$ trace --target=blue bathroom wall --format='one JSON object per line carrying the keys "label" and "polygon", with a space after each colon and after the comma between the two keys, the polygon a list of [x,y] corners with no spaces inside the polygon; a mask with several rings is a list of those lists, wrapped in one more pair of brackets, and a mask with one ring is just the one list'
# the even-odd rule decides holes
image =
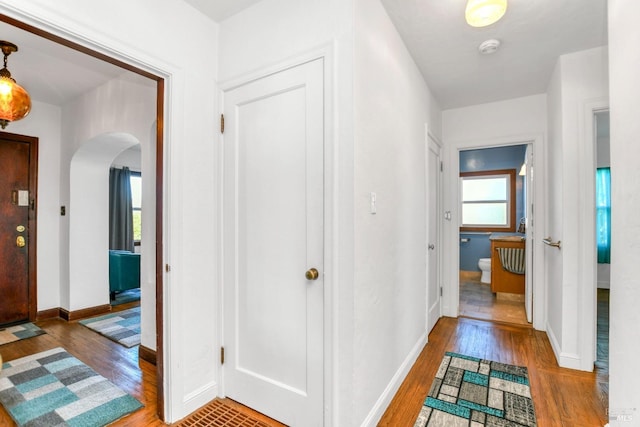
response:
{"label": "blue bathroom wall", "polygon": [[489,233],[484,234],[464,233],[460,233],[460,270],[469,271],[480,271],[478,267],[478,260],[481,258],[490,258],[490,248]]}
{"label": "blue bathroom wall", "polygon": [[[460,172],[471,172],[506,169],[516,169],[516,174],[519,172],[525,157],[526,145],[518,145],[516,146],[460,151]],[[479,271],[478,262],[480,258],[491,258],[489,233],[460,233],[460,269],[466,271]],[[524,177],[516,175],[516,218],[517,224],[524,215]]]}

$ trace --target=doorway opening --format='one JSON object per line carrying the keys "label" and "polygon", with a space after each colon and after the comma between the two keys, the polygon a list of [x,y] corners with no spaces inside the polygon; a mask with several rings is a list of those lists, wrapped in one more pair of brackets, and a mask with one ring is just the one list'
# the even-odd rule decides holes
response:
{"label": "doorway opening", "polygon": [[[41,108],[37,115],[34,111],[27,120],[44,119],[50,106],[52,111],[57,110],[58,114],[45,117],[48,124],[58,120],[58,129],[62,134],[64,111],[69,101],[98,88],[105,88],[109,82],[118,82],[120,91],[133,80],[145,81],[153,93],[149,112],[152,120],[139,122],[144,141],[150,148],[146,161],[153,188],[148,188],[150,210],[155,219],[155,238],[149,238],[148,247],[150,284],[149,297],[149,324],[156,328],[151,335],[155,341],[153,354],[147,354],[147,360],[153,359],[156,365],[158,412],[160,419],[164,418],[163,364],[163,203],[164,79],[160,76],[91,48],[4,15],[0,15],[0,24],[5,38],[15,41],[22,47],[23,59],[28,52],[40,62],[29,67],[37,71],[35,79],[43,68],[51,71],[72,69],[75,74],[73,84],[68,86],[76,91],[66,99],[56,90],[46,92],[47,85],[34,85],[31,95]],[[57,298],[50,306],[55,307],[38,313],[38,317],[45,318],[59,316],[71,319],[95,308],[94,293],[88,293],[89,298],[72,299],[71,295],[74,290],[67,279],[73,259],[73,252],[81,252],[82,248],[72,246],[73,225],[64,216],[70,217],[72,213],[64,200],[70,200],[72,182],[71,157],[81,149],[82,143],[104,136],[87,132],[80,136],[66,127],[66,138],[60,140],[54,156],[39,159],[47,170],[58,170],[49,177],[40,177],[39,185],[55,186],[55,193],[61,196],[52,203],[63,201],[63,206],[54,206],[60,209],[60,217],[51,217],[45,226],[39,227],[38,232],[55,229],[56,239],[55,245],[63,250],[47,252],[50,256],[59,256],[56,260],[41,256],[37,261],[38,265],[52,266],[59,274],[50,276],[62,279],[57,283],[43,283],[50,278],[47,274],[41,276],[38,294],[44,300],[49,294]],[[141,106],[114,105],[116,89],[97,101],[96,105],[113,105],[113,114],[96,119],[93,127],[87,125],[85,130],[98,131],[104,117],[134,121]],[[37,126],[30,128],[26,120],[15,127],[22,126],[26,133],[45,132]],[[16,67],[16,74],[23,76],[23,84],[27,85],[29,72]],[[108,290],[100,288],[99,294],[104,300],[103,306],[108,307]],[[56,76],[45,72],[46,79],[56,82]],[[78,115],[73,113],[76,126],[80,126]],[[68,291],[62,292],[62,283],[67,283]],[[39,90],[49,97],[38,98]],[[109,258],[105,247],[103,263]],[[96,84],[96,78],[105,78],[101,83]],[[73,112],[84,112],[82,107]]]}
{"label": "doorway opening", "polygon": [[597,285],[596,304],[596,355],[595,366],[603,372],[608,372],[609,348],[609,303],[611,248],[611,174],[610,151],[609,110],[594,111],[595,155],[595,210],[596,214],[595,223],[597,261],[596,274]]}
{"label": "doorway opening", "polygon": [[531,323],[531,299],[529,295],[531,288],[531,260],[527,226],[530,222],[532,183],[528,178],[532,169],[530,144],[513,145],[487,148],[463,150],[459,151],[460,191],[459,210],[460,214],[459,243],[459,315],[466,317],[524,325]]}

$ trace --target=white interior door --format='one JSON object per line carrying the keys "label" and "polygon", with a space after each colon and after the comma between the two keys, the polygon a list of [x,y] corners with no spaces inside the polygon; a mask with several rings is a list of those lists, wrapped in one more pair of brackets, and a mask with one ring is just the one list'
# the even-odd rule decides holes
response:
{"label": "white interior door", "polygon": [[[323,424],[323,156],[324,130],[323,119],[323,60],[316,60],[248,83],[224,93],[224,110],[226,126],[224,137],[224,325],[225,362],[223,366],[225,395],[291,426],[319,426]],[[312,269],[320,272],[314,280]]]}
{"label": "white interior door", "polygon": [[528,323],[532,323],[533,301],[533,253],[534,231],[533,204],[534,184],[534,172],[532,144],[528,144],[526,150],[525,158],[526,170],[526,175],[525,207],[526,211],[525,218],[526,231],[525,250],[526,257],[525,278],[525,310]]}
{"label": "white interior door", "polygon": [[427,242],[428,246],[427,255],[427,273],[428,277],[427,294],[427,303],[428,307],[427,322],[428,332],[432,329],[441,316],[441,297],[440,274],[440,266],[439,255],[441,251],[440,242],[441,176],[441,171],[440,148],[429,135],[428,140],[427,167],[427,219],[428,223],[427,228]]}

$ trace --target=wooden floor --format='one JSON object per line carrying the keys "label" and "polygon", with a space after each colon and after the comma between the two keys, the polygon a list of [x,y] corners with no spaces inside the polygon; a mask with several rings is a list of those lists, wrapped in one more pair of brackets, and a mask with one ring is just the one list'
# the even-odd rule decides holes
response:
{"label": "wooden floor", "polygon": [[469,272],[460,275],[459,303],[459,312],[461,316],[484,320],[490,320],[524,325],[528,325],[526,317],[524,301],[524,295],[508,294],[495,294],[491,292],[491,284],[480,283],[480,273],[474,275]]}
{"label": "wooden floor", "polygon": [[[112,341],[83,326],[77,322],[66,322],[62,318],[35,322],[46,334],[0,346],[0,353],[5,362],[57,347],[61,347],[122,389],[136,398],[143,404],[143,408],[109,425],[111,426],[150,427],[167,425],[157,417],[156,380],[156,366],[138,358],[138,347],[127,348]],[[261,414],[228,399],[221,399],[221,401],[255,420],[260,420],[268,425],[281,426]],[[15,424],[2,405],[0,405],[0,426],[11,426]],[[138,301],[113,307],[113,311],[120,311],[139,305]]]}
{"label": "wooden floor", "polygon": [[[565,426],[579,427],[604,426],[608,400],[608,353],[606,333],[608,329],[608,293],[599,293],[598,360],[594,374],[558,368],[546,334],[529,327],[464,318],[441,318],[429,336],[429,340],[380,422],[378,426],[409,427],[413,425],[445,351],[451,351],[512,364],[528,366],[533,397],[539,427]],[[77,323],[58,319],[36,322],[48,334],[0,346],[0,352],[6,361],[60,346],[121,388],[141,401],[146,407],[116,422],[112,426],[165,426],[156,415],[156,383],[155,366],[138,359],[137,347],[128,349],[105,338]],[[225,399],[228,404],[268,425],[278,425],[264,416],[232,401]],[[0,405],[0,426],[14,425],[7,412]],[[118,306],[117,310],[131,307],[134,303]]]}
{"label": "wooden floor", "polygon": [[444,353],[450,351],[515,365],[526,366],[529,371],[533,401],[539,426],[546,427],[564,426],[577,427],[602,427],[606,422],[606,409],[608,405],[608,372],[599,368],[593,373],[582,372],[558,367],[548,339],[544,332],[536,331],[530,327],[463,318],[445,318],[440,319],[429,336],[429,340],[380,422],[378,426],[413,426]]}
{"label": "wooden floor", "polygon": [[[113,424],[115,426],[160,426],[165,425],[156,417],[156,381],[155,366],[138,358],[138,347],[126,348],[94,332],[77,322],[67,322],[61,319],[34,322],[47,333],[43,335],[3,345],[0,349],[4,361],[8,361],[57,347],[61,347],[116,385],[142,402],[145,407]],[[0,404],[0,426],[15,425],[6,410]],[[114,307],[114,311],[123,310],[138,305],[138,301]]]}

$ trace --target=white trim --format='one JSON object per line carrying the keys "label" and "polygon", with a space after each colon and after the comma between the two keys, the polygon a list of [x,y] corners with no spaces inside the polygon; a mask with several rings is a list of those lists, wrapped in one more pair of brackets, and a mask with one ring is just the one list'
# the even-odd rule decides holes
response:
{"label": "white trim", "polygon": [[[579,117],[579,139],[586,142],[579,145],[578,157],[579,177],[579,193],[578,222],[579,230],[577,235],[578,259],[578,301],[577,306],[579,327],[576,332],[578,343],[577,347],[579,363],[577,369],[593,372],[596,357],[597,309],[597,255],[595,201],[596,142],[595,135],[595,113],[609,109],[608,98],[603,97],[587,101],[582,104],[582,113]],[[562,363],[561,366],[572,367]]]}
{"label": "white trim", "polygon": [[545,213],[546,199],[544,192],[546,169],[544,142],[544,135],[532,134],[499,137],[485,140],[455,141],[449,144],[449,168],[448,179],[445,185],[445,194],[450,194],[449,207],[451,218],[445,228],[447,248],[448,252],[448,264],[445,268],[445,275],[450,280],[445,280],[445,298],[443,302],[443,316],[458,317],[459,313],[459,245],[457,244],[459,236],[459,204],[460,192],[458,181],[460,167],[459,162],[460,151],[465,150],[529,144],[533,145],[533,156],[535,167],[534,212],[536,237],[532,244],[534,255],[533,282],[533,327],[538,330],[545,330],[547,322],[546,289],[542,238],[541,234],[545,229],[546,217]]}
{"label": "white trim", "polygon": [[572,369],[581,370],[582,360],[578,354],[572,353],[563,353],[553,330],[549,325],[547,325],[546,332],[555,355],[558,363],[560,367]]}
{"label": "white trim", "polygon": [[412,349],[391,379],[367,416],[360,426],[375,426],[380,420],[409,372],[427,343],[428,338],[428,334],[425,330]]}
{"label": "white trim", "polygon": [[[222,92],[226,92],[247,84],[253,81],[267,77],[270,75],[281,72],[294,67],[319,59],[333,58],[335,48],[333,44],[325,43],[304,51],[290,57],[277,62],[257,69],[225,80],[220,82],[219,86]],[[332,71],[327,75],[332,75],[333,71],[325,66],[325,72]]]}
{"label": "white trim", "polygon": [[[219,84],[220,94],[220,111],[224,113],[224,93],[251,82],[288,69],[319,59],[323,60],[324,110],[324,242],[324,310],[323,328],[324,334],[324,379],[323,414],[325,426],[335,425],[337,397],[333,387],[337,382],[336,364],[338,343],[338,329],[333,306],[337,306],[338,295],[333,284],[338,281],[337,264],[337,251],[338,197],[337,181],[336,124],[334,119],[335,105],[334,82],[335,76],[334,69],[335,43],[329,43],[310,49],[279,62],[227,80]],[[220,184],[217,197],[219,209],[219,265],[224,266],[222,233],[223,221],[223,168],[221,163],[218,174]],[[218,316],[220,327],[220,345],[224,346],[224,289],[222,278],[224,273],[220,267],[219,272],[220,282]],[[220,368],[218,395],[224,398],[225,392],[224,368]],[[223,158],[223,145],[224,135],[220,135],[219,158]]]}
{"label": "white trim", "polygon": [[[425,165],[424,169],[425,173],[425,202],[429,200],[429,191],[430,187],[429,178],[429,157],[433,147],[440,163],[437,173],[437,180],[436,184],[437,192],[437,202],[435,207],[427,206],[426,211],[425,241],[429,246],[429,228],[431,215],[435,215],[437,220],[436,229],[435,251],[437,251],[436,278],[439,286],[444,292],[443,281],[443,270],[442,266],[443,252],[443,218],[441,212],[443,204],[443,186],[444,174],[442,169],[443,161],[443,149],[442,144],[436,136],[431,132],[428,124],[425,124]],[[428,334],[435,325],[430,325],[429,312],[431,305],[429,299],[429,280],[430,276],[428,259],[426,265],[425,299],[426,309],[426,329]],[[443,314],[443,303],[444,295],[441,295],[439,305],[439,319]],[[427,259],[429,250],[427,247]]]}
{"label": "white trim", "polygon": [[218,396],[218,381],[212,381],[186,395],[183,400],[183,405],[184,411],[188,414],[192,413],[213,400]]}

